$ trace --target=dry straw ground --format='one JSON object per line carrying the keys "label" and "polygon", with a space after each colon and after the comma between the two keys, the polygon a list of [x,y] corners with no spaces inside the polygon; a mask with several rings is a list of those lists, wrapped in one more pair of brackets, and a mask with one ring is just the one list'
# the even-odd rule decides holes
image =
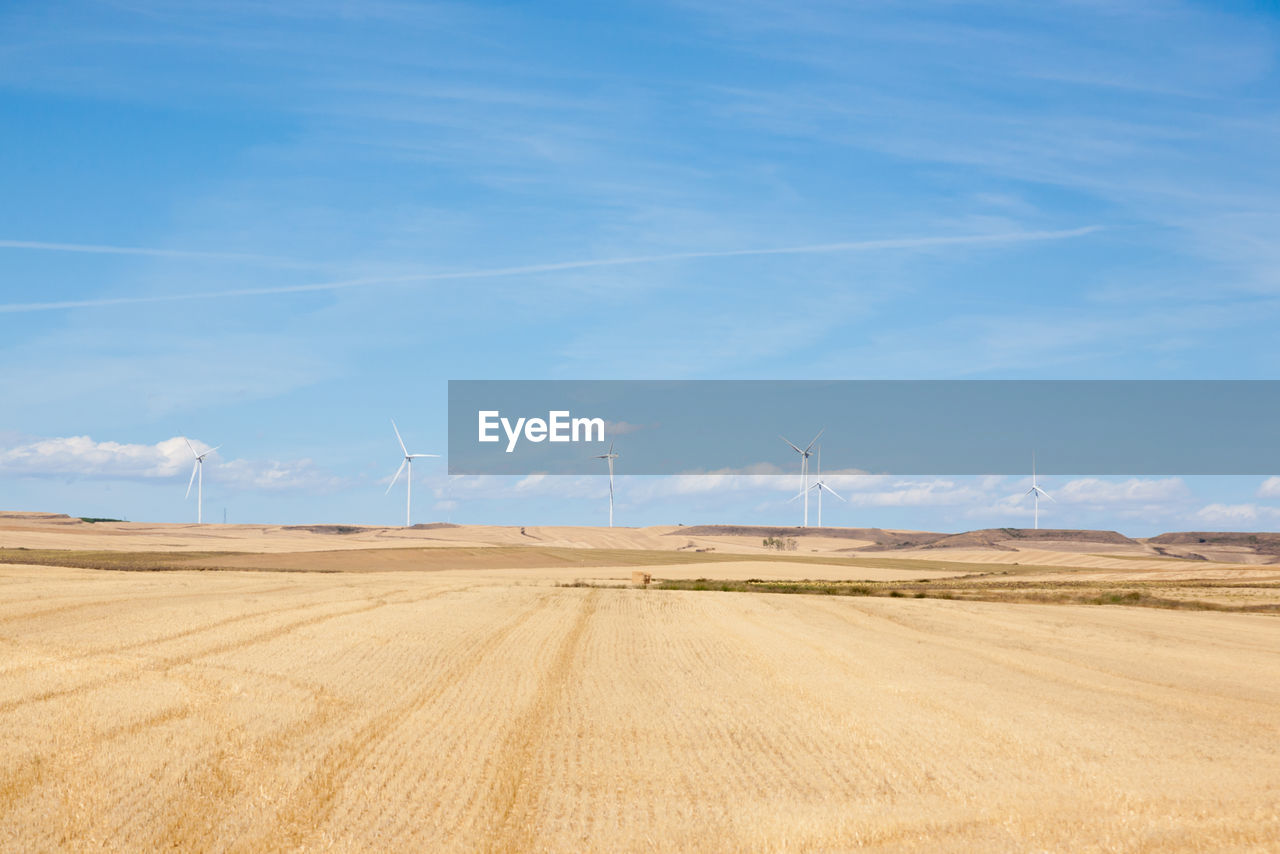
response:
{"label": "dry straw ground", "polygon": [[[578,567],[489,566],[426,572],[118,571],[11,564],[0,566],[0,844],[4,850],[716,851],[971,850],[1272,850],[1280,836],[1280,618],[1266,614],[904,598],[561,586]],[[701,565],[736,573],[773,564],[748,561]],[[605,581],[631,572],[587,567]]]}

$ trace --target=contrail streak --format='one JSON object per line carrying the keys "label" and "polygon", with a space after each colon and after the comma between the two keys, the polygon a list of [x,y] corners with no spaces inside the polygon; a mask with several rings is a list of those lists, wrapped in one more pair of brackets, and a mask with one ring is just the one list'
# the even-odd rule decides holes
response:
{"label": "contrail streak", "polygon": [[425,273],[386,277],[360,278],[307,284],[187,293],[29,303],[0,304],[0,313],[12,313],[220,298],[328,291],[393,284],[504,277],[593,268],[625,266],[686,260],[753,256],[813,254],[1000,244],[1067,239],[1085,235],[1101,230],[1099,225],[1067,230],[1007,232],[1003,233],[938,237],[912,237],[773,248],[691,252],[570,261],[465,271]]}
{"label": "contrail streak", "polygon": [[0,248],[80,253],[126,255],[217,260],[266,262],[276,264],[287,264],[296,263],[289,260],[275,257],[251,254],[138,247],[14,240],[0,239]]}

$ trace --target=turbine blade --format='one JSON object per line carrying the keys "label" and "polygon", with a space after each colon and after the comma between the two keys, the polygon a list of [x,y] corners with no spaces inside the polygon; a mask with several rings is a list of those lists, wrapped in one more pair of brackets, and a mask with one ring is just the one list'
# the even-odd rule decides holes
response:
{"label": "turbine blade", "polygon": [[806,453],[799,448],[799,447],[792,443],[787,439],[779,434],[779,438],[780,438],[794,450],[798,453],[802,454]]}
{"label": "turbine blade", "polygon": [[433,454],[408,454],[407,457],[410,458],[437,458],[441,455]]}
{"label": "turbine blade", "polygon": [[202,458],[207,456],[218,450],[223,445],[219,445],[209,449],[199,456]]}
{"label": "turbine blade", "polygon": [[1041,490],[1038,486],[1037,489],[1040,493],[1042,495],[1052,501],[1057,501],[1051,495],[1042,489]]}
{"label": "turbine blade", "polygon": [[408,457],[408,452],[402,439],[399,433],[394,419],[390,419],[398,441],[401,447],[404,454]]}
{"label": "turbine blade", "polygon": [[384,495],[389,493],[397,481],[400,475],[408,463],[408,459],[404,459],[401,463],[387,489]]}
{"label": "turbine blade", "polygon": [[194,464],[184,500],[189,498],[190,492],[195,480],[200,463],[198,457],[197,460]]}
{"label": "turbine blade", "polygon": [[184,435],[183,439],[192,453],[194,458],[200,456],[195,450],[188,439]]}
{"label": "turbine blade", "polygon": [[843,502],[847,500],[833,489],[824,483],[820,484],[824,490],[833,495]]}
{"label": "turbine blade", "polygon": [[805,493],[803,489],[800,493],[798,493],[788,500],[787,503],[793,502],[803,497]]}
{"label": "turbine blade", "polygon": [[806,448],[802,453],[808,453],[812,449],[814,445],[819,439],[822,435],[825,430],[824,426],[809,444]]}

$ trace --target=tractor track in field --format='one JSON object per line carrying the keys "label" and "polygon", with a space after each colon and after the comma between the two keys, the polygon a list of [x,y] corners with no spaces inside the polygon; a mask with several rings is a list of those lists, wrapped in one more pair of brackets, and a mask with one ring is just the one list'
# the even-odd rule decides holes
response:
{"label": "tractor track in field", "polygon": [[[202,659],[274,640],[296,631],[346,617],[354,616],[391,605],[405,604],[430,599],[463,589],[460,587],[434,591],[424,596],[402,601],[389,601],[381,594],[371,602],[364,600],[367,604],[332,613],[320,614],[273,627],[249,636],[213,645],[194,652],[161,657],[143,662],[131,673],[116,673],[69,687],[41,692],[23,697],[0,702],[0,715],[29,704],[73,697],[151,671],[162,671],[193,663]],[[279,610],[283,612],[295,609],[288,607]]]}
{"label": "tractor track in field", "polygon": [[480,849],[487,852],[530,850],[535,841],[528,819],[531,808],[539,796],[528,778],[528,770],[538,746],[548,733],[548,725],[555,705],[563,699],[576,658],[579,654],[583,635],[599,604],[600,590],[591,590],[583,599],[575,618],[539,680],[532,702],[510,723],[507,736],[493,759],[499,774],[481,800],[491,821]]}
{"label": "tractor track in field", "polygon": [[274,825],[267,834],[238,844],[233,848],[244,851],[297,849],[328,819],[333,811],[338,794],[361,760],[375,750],[379,742],[388,738],[409,716],[429,703],[440,692],[440,685],[449,685],[471,674],[481,662],[493,655],[507,639],[544,607],[551,594],[542,594],[514,617],[464,650],[445,672],[415,692],[407,699],[381,712],[361,725],[356,731],[329,749],[319,760],[279,812]]}

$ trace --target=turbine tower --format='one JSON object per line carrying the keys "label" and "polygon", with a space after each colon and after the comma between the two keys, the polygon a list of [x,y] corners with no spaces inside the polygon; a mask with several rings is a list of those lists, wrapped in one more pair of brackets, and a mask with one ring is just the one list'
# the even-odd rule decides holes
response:
{"label": "turbine tower", "polygon": [[198,453],[188,440],[184,436],[184,441],[193,454],[194,460],[193,469],[184,500],[189,498],[190,493],[193,483],[197,483],[197,524],[202,524],[202,475],[204,459],[222,446],[218,445],[202,453]]}
{"label": "turbine tower", "polygon": [[818,514],[817,519],[817,527],[822,528],[822,492],[829,492],[835,497],[842,501],[847,501],[821,479],[821,466],[820,462],[821,452],[821,446],[818,446],[817,453],[817,472],[818,480],[809,488],[818,492],[817,507]]}
{"label": "turbine tower", "polygon": [[800,494],[804,496],[804,504],[803,527],[808,527],[808,495],[809,491],[808,474],[808,459],[815,444],[826,428],[822,428],[810,443],[803,450],[781,435],[779,437],[801,456],[801,475],[802,481]]}
{"label": "turbine tower", "polygon": [[384,494],[388,494],[397,481],[402,471],[408,469],[406,480],[406,527],[411,527],[411,498],[412,476],[412,462],[414,458],[439,457],[435,454],[409,454],[393,418],[391,420],[392,426],[403,453],[404,457],[392,480]]}
{"label": "turbine tower", "polygon": [[1033,496],[1034,500],[1034,529],[1038,530],[1038,505],[1040,496],[1054,500],[1048,493],[1038,486],[1036,475],[1035,455],[1033,453],[1033,464],[1032,483],[1031,487],[1024,496],[1029,495]]}
{"label": "turbine tower", "polygon": [[613,527],[614,493],[614,462],[619,456],[614,450],[614,444],[611,440],[609,450],[606,454],[594,456],[593,459],[603,459],[607,461],[609,474],[609,527]]}

